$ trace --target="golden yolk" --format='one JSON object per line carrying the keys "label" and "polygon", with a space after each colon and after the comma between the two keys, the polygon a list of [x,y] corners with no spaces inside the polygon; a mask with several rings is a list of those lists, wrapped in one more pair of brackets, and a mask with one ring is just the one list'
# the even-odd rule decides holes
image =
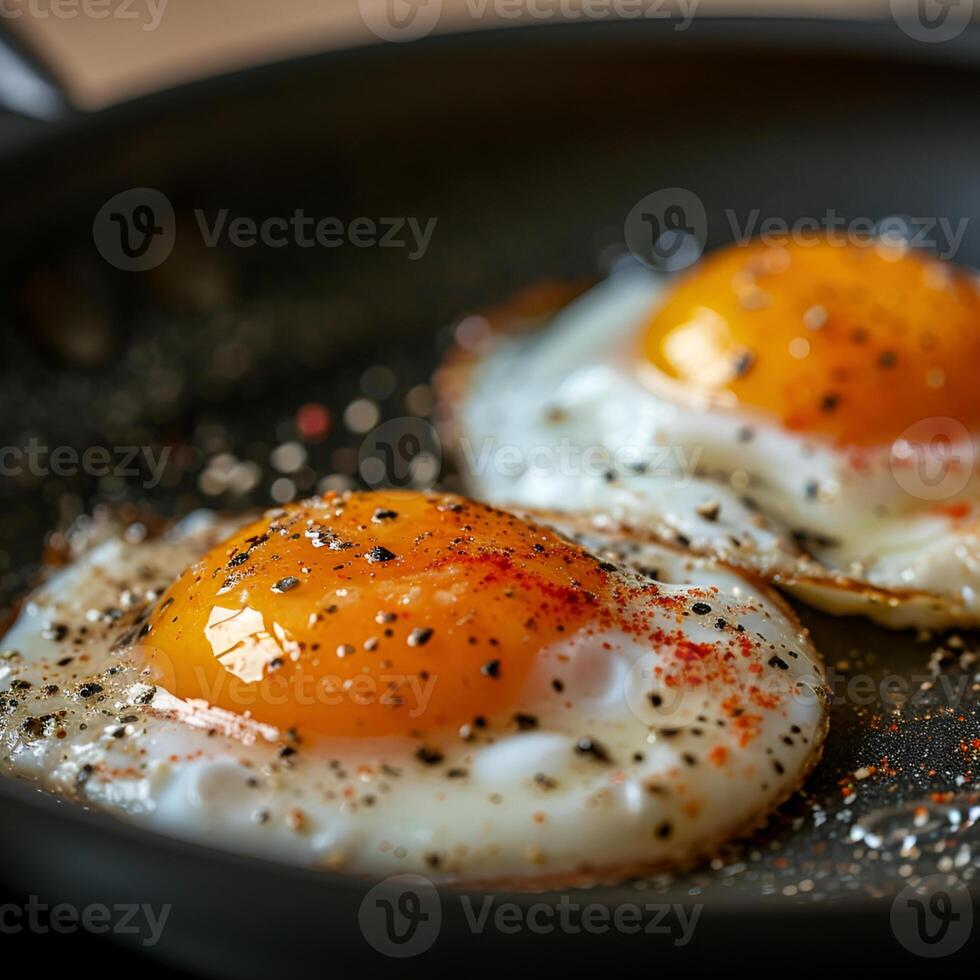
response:
{"label": "golden yolk", "polygon": [[455,496],[392,491],[328,496],[273,512],[210,551],[178,579],[156,606],[141,648],[157,682],[182,699],[198,699],[278,728],[342,736],[414,735],[437,729],[456,729],[516,710],[522,685],[539,651],[586,624],[601,623],[611,605],[611,569],[550,531],[488,507]]}
{"label": "golden yolk", "polygon": [[825,436],[844,446],[890,445],[911,424],[930,417],[953,416],[972,431],[980,430],[980,385],[976,380],[976,365],[980,363],[980,293],[974,278],[948,265],[908,249],[869,240],[848,245],[825,241],[815,244],[730,246],[710,256],[677,284],[646,325],[642,340],[644,357],[663,374],[724,404],[748,406],[776,419],[788,429]]}

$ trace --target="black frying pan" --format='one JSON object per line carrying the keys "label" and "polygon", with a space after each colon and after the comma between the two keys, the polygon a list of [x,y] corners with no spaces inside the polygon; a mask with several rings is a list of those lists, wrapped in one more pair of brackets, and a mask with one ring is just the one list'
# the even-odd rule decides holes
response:
{"label": "black frying pan", "polygon": [[[267,501],[275,475],[264,466],[270,448],[288,436],[297,406],[313,399],[339,411],[357,394],[362,369],[380,362],[395,370],[399,387],[381,401],[385,416],[401,415],[405,391],[428,379],[453,318],[542,277],[594,275],[622,248],[625,215],[640,198],[659,187],[688,187],[706,204],[709,247],[732,237],[725,210],[786,219],[827,213],[876,219],[895,214],[971,219],[956,259],[980,266],[979,32],[934,46],[915,41],[893,24],[705,20],[681,34],[662,22],[577,24],[444,37],[309,58],[189,86],[92,115],[55,110],[55,122],[20,126],[21,151],[5,157],[0,246],[3,383],[0,389],[2,445],[23,447],[33,435],[49,446],[176,446],[181,464],[151,491],[144,472],[106,477],[25,473],[0,480],[0,585],[9,600],[30,580],[47,532],[96,503],[175,515],[201,504],[239,508]],[[565,902],[614,909],[625,904],[703,907],[692,942],[675,946],[678,935],[606,931],[472,929],[466,915],[482,897],[441,892],[441,928],[430,950],[395,962],[377,953],[378,934],[359,926],[358,910],[371,882],[240,858],[158,837],[41,795],[26,785],[0,779],[0,874],[14,892],[54,902],[171,905],[168,925],[151,955],[189,971],[226,976],[355,974],[386,967],[418,973],[474,963],[655,969],[747,967],[805,973],[813,965],[885,966],[911,957],[908,919],[891,928],[893,903],[909,879],[949,867],[967,884],[976,864],[968,792],[980,719],[970,687],[953,712],[948,688],[918,689],[933,647],[857,622],[804,614],[836,672],[839,692],[826,758],[806,787],[757,838],[727,855],[722,867],[565,895]],[[416,262],[397,248],[203,248],[192,212],[223,209],[257,218],[286,215],[438,217],[430,249]],[[106,200],[133,187],[159,189],[175,208],[176,246],[171,258],[153,271],[124,272],[95,247],[92,222]],[[224,448],[264,464],[258,483],[243,495],[204,493],[199,478],[207,458]],[[847,690],[855,674],[904,677],[922,701],[895,709]],[[357,442],[340,428],[309,450],[317,474],[344,469]],[[525,909],[563,897],[494,896]],[[936,804],[932,791],[953,794],[953,806]],[[945,675],[965,676],[951,653]],[[873,763],[879,770],[856,782],[853,773]],[[916,805],[926,807],[926,825],[915,825]],[[943,963],[964,962],[970,943]],[[141,952],[140,937],[116,936]]]}

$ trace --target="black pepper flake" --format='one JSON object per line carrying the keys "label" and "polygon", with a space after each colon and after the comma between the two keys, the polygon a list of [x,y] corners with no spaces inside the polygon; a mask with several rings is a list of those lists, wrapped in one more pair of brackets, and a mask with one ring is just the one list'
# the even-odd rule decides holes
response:
{"label": "black pepper flake", "polygon": [[787,670],[789,665],[782,658],[777,655],[773,655],[768,662],[769,666],[777,668],[781,670]]}
{"label": "black pepper flake", "polygon": [[496,678],[500,675],[500,659],[495,659],[485,662],[481,668],[481,673],[487,677]]}
{"label": "black pepper flake", "polygon": [[407,640],[408,645],[412,647],[424,646],[432,636],[434,632],[433,628],[425,627],[416,627],[409,634]]}
{"label": "black pepper flake", "polygon": [[69,656],[70,657],[64,657],[56,662],[58,667],[64,667],[69,665],[73,662],[74,658]]}
{"label": "black pepper flake", "polygon": [[424,746],[420,746],[416,753],[416,758],[426,765],[435,765],[442,762],[444,757],[439,751]]}
{"label": "black pepper flake", "polygon": [[11,689],[13,690],[22,691],[30,689],[32,685],[29,681],[20,679],[11,682]]}
{"label": "black pepper flake", "polygon": [[551,684],[554,691],[560,693],[564,690],[564,682],[560,679],[556,678],[552,680]]}
{"label": "black pepper flake", "polygon": [[85,764],[80,769],[76,778],[76,784],[80,787],[86,784],[94,771],[92,764]]}
{"label": "black pepper flake", "polygon": [[375,523],[381,523],[388,520],[393,520],[398,517],[398,513],[392,510],[381,508],[375,510],[371,520]]}
{"label": "black pepper flake", "polygon": [[39,739],[50,735],[53,729],[54,715],[45,715],[38,717],[32,717],[25,719],[21,726],[21,732],[27,737],[33,739]]}
{"label": "black pepper flake", "polygon": [[78,696],[84,699],[88,699],[94,695],[101,693],[104,689],[100,684],[93,682],[89,682],[80,686],[78,690]]}
{"label": "black pepper flake", "polygon": [[661,695],[652,691],[648,696],[651,704],[653,707],[657,708],[661,707],[663,703],[663,699]]}
{"label": "black pepper flake", "polygon": [[289,758],[297,753],[297,749],[291,746],[287,746],[280,747],[278,754],[280,758]]}
{"label": "black pepper flake", "polygon": [[278,593],[283,593],[291,590],[300,585],[300,580],[294,576],[288,576],[279,580],[271,587],[271,591]]}
{"label": "black pepper flake", "polygon": [[379,563],[391,561],[397,557],[393,552],[383,546],[377,545],[368,551],[365,556],[369,563]]}
{"label": "black pepper flake", "polygon": [[465,778],[468,774],[468,770],[464,768],[451,768],[446,773],[447,777],[453,779]]}
{"label": "black pepper flake", "polygon": [[548,790],[557,787],[558,783],[556,779],[544,773],[539,772],[535,774],[534,779],[535,784],[544,789]]}
{"label": "black pepper flake", "polygon": [[830,393],[823,396],[820,403],[820,410],[825,413],[832,413],[837,409],[840,403],[840,399],[838,395]]}
{"label": "black pepper flake", "polygon": [[617,570],[617,566],[613,563],[604,561],[599,564],[599,569],[604,572],[614,572]]}
{"label": "black pepper flake", "polygon": [[735,376],[739,378],[746,376],[755,364],[755,356],[750,352],[746,351],[739,354],[735,361],[734,366]]}
{"label": "black pepper flake", "polygon": [[535,715],[519,712],[514,715],[514,721],[519,730],[531,730],[538,728],[538,719]]}
{"label": "black pepper flake", "polygon": [[692,612],[698,615],[705,615],[711,612],[711,606],[704,602],[694,602],[691,608]]}
{"label": "black pepper flake", "polygon": [[227,564],[227,568],[235,568],[240,566],[248,560],[250,556],[248,550],[237,554],[230,559]]}
{"label": "black pepper flake", "polygon": [[604,762],[609,762],[610,758],[607,751],[604,746],[593,738],[586,736],[578,740],[575,745],[575,752],[580,755],[588,755],[597,761]]}
{"label": "black pepper flake", "polygon": [[666,839],[670,837],[673,829],[672,825],[669,821],[665,821],[658,825],[655,831],[657,837],[661,839]]}

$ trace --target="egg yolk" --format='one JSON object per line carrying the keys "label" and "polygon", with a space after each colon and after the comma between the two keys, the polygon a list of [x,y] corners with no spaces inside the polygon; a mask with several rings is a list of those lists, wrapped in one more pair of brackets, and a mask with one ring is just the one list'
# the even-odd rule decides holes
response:
{"label": "egg yolk", "polygon": [[595,558],[546,529],[456,496],[393,491],[326,496],[274,511],[210,551],[186,571],[158,601],[140,646],[156,682],[182,699],[198,699],[277,728],[340,736],[416,735],[428,731],[479,724],[516,708],[523,683],[539,651],[585,625],[600,624],[614,606],[615,578]]}
{"label": "egg yolk", "polygon": [[724,405],[749,407],[777,420],[787,429],[824,436],[843,446],[889,445],[914,423],[930,417],[953,416],[971,431],[980,430],[980,387],[975,378],[980,359],[980,294],[975,277],[912,249],[870,240],[845,245],[827,240],[808,244],[730,246],[709,256],[678,283],[646,323],[642,338],[644,363],[651,363],[661,374]]}

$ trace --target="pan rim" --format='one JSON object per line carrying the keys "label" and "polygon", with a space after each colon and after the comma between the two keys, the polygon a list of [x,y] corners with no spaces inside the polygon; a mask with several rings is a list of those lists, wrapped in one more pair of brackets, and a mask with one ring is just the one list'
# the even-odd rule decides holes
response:
{"label": "pan rim", "polygon": [[[874,60],[904,64],[929,64],[972,72],[980,71],[980,23],[972,24],[957,38],[938,46],[913,42],[891,20],[798,17],[698,17],[697,37],[678,36],[669,23],[658,21],[613,21],[513,26],[447,31],[408,44],[376,43],[299,55],[184,82],[158,91],[142,94],[93,112],[79,112],[49,126],[30,146],[14,151],[0,163],[0,170],[26,163],[80,137],[116,129],[130,121],[158,118],[167,112],[184,110],[194,101],[247,88],[287,73],[301,74],[331,63],[342,68],[377,61],[424,59],[436,54],[460,56],[475,49],[497,50],[534,45],[541,49],[556,43],[579,43],[585,33],[600,34],[611,44],[627,33],[632,44],[673,42],[703,47],[757,47],[774,51],[794,44],[815,60],[848,53],[857,60]],[[303,867],[168,836],[56,796],[15,777],[4,774],[0,776],[0,803],[38,809],[50,817],[69,822],[83,832],[99,833],[200,862],[311,884],[327,889],[357,894],[376,880],[369,877]],[[536,893],[444,887],[441,895],[504,896],[519,904],[534,904],[555,895],[586,891],[578,888]],[[866,908],[867,896],[843,893],[833,899],[835,908]],[[598,903],[608,899],[620,885],[587,890]],[[780,914],[812,914],[812,905],[782,905]],[[716,896],[713,901],[733,907],[744,904],[743,896]]]}

